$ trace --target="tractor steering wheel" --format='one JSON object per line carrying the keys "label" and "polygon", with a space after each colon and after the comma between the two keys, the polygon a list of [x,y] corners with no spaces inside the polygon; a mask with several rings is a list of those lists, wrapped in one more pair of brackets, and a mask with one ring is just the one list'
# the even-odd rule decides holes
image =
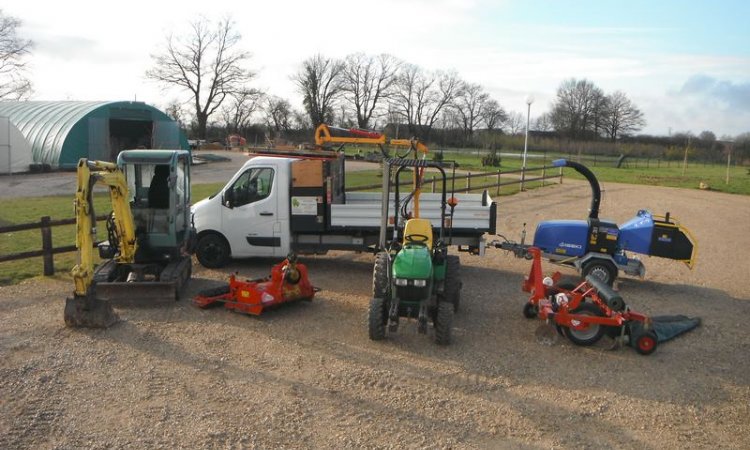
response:
{"label": "tractor steering wheel", "polygon": [[405,240],[409,243],[425,244],[429,241],[429,237],[422,234],[412,233],[406,236],[405,235]]}

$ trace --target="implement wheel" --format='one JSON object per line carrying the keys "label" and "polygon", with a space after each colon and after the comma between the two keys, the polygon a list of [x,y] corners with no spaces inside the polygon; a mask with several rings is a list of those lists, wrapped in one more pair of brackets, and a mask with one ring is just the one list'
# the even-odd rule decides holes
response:
{"label": "implement wheel", "polygon": [[458,312],[460,304],[460,292],[462,288],[462,283],[460,273],[461,266],[459,257],[455,255],[448,255],[446,258],[446,272],[444,284],[445,300],[452,304],[454,312]]}
{"label": "implement wheel", "polygon": [[525,318],[530,319],[537,317],[538,313],[538,306],[530,302],[528,302],[524,305],[523,310],[523,314]]}
{"label": "implement wheel", "polygon": [[[575,344],[581,346],[591,346],[600,340],[605,331],[605,327],[598,324],[584,324],[578,329],[571,327],[562,327],[563,332],[567,338]],[[571,314],[575,314],[593,316],[603,316],[603,314],[596,305],[589,303],[582,303],[575,311],[571,311]]]}
{"label": "implement wheel", "polygon": [[387,312],[387,304],[383,298],[376,297],[371,300],[369,310],[368,324],[369,330],[369,338],[372,340],[381,340],[385,338],[385,330],[388,317]]}
{"label": "implement wheel", "polygon": [[657,335],[654,331],[650,330],[646,332],[634,337],[634,342],[633,346],[638,353],[642,355],[649,355],[655,351],[658,345]]}

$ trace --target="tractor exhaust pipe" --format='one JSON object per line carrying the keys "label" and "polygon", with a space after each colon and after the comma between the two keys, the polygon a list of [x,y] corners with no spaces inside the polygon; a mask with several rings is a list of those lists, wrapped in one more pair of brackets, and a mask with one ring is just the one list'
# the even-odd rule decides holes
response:
{"label": "tractor exhaust pipe", "polygon": [[589,218],[596,219],[598,218],[601,196],[601,190],[597,179],[593,173],[585,166],[576,162],[569,161],[565,159],[559,159],[552,162],[553,167],[568,167],[572,168],[585,177],[590,184],[592,191],[592,198],[589,215]]}

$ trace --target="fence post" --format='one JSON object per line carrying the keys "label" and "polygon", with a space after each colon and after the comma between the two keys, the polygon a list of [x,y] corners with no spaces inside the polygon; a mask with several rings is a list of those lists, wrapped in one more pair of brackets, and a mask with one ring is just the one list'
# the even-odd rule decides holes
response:
{"label": "fence post", "polygon": [[560,182],[558,183],[562,184],[563,182],[563,169],[561,166],[559,169],[559,174]]}
{"label": "fence post", "polygon": [[52,251],[53,248],[52,243],[52,237],[50,225],[50,216],[45,216],[41,218],[41,230],[43,255],[44,271],[44,276],[49,276],[54,275],[54,259]]}
{"label": "fence post", "polygon": [[542,168],[542,187],[546,186],[545,185],[546,171],[546,163]]}
{"label": "fence post", "polygon": [[431,180],[431,192],[434,193],[435,193],[436,183],[436,178],[434,175]]}
{"label": "fence post", "polygon": [[471,172],[468,172],[466,178],[466,192],[470,192],[471,190]]}
{"label": "fence post", "polygon": [[499,169],[498,168],[497,175],[497,183],[496,196],[499,197],[500,193],[501,170]]}

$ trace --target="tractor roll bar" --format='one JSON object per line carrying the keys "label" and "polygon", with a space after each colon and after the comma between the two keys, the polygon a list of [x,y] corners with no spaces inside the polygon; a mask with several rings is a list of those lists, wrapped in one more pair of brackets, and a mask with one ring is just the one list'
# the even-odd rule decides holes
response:
{"label": "tractor roll bar", "polygon": [[444,235],[444,224],[447,201],[446,197],[447,185],[447,181],[445,171],[443,168],[444,164],[437,162],[415,159],[390,159],[386,161],[387,166],[395,165],[399,166],[395,173],[394,178],[395,183],[394,190],[395,197],[394,200],[394,218],[394,234],[397,232],[400,206],[399,205],[399,177],[404,167],[423,168],[429,167],[438,169],[442,177],[443,187],[441,197],[441,208],[440,223],[439,238],[442,242]]}

